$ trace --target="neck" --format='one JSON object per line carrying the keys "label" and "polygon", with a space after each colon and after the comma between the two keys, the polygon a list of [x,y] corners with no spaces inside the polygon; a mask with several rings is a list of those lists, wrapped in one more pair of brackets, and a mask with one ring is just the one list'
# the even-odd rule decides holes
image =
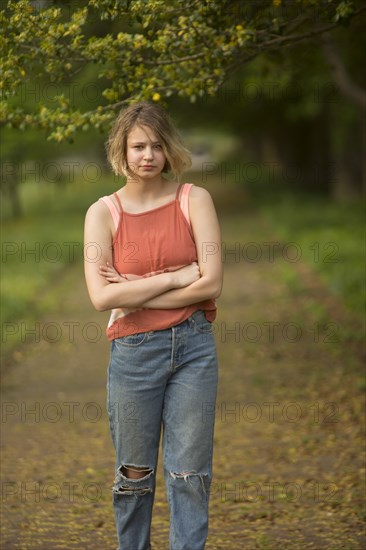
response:
{"label": "neck", "polygon": [[128,177],[126,184],[123,189],[125,194],[132,199],[140,200],[142,201],[147,200],[152,200],[159,197],[163,194],[169,184],[168,180],[163,179],[160,175],[155,178],[147,179],[138,178],[138,177],[132,179]]}

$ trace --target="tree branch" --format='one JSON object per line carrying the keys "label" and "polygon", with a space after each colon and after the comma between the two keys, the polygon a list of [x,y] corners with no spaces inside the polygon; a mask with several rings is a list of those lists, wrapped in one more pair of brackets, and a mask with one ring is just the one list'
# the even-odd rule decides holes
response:
{"label": "tree branch", "polygon": [[[246,52],[246,55],[236,57],[235,61],[227,67],[227,71],[231,74],[244,65],[262,53],[280,48],[281,47],[290,46],[295,43],[315,36],[321,35],[339,26],[338,22],[326,25],[317,29],[306,32],[298,35],[282,36],[272,40],[267,41],[260,45],[251,53]],[[354,12],[353,16],[356,16],[366,10],[366,5]]]}
{"label": "tree branch", "polygon": [[335,80],[339,87],[342,93],[352,101],[357,104],[362,108],[366,108],[366,91],[357,85],[350,77],[340,56],[339,52],[333,39],[329,34],[321,36],[322,47],[324,55],[332,70]]}
{"label": "tree branch", "polygon": [[166,65],[179,63],[198,59],[207,54],[203,53],[198,53],[200,54],[195,54],[187,56],[174,58],[175,59],[162,60],[158,61],[152,60],[152,61],[144,59],[143,60],[144,65],[153,66]]}

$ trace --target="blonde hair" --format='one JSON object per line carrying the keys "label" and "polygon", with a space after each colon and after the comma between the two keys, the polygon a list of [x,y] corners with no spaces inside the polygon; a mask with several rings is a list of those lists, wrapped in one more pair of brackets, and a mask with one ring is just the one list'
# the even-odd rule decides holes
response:
{"label": "blonde hair", "polygon": [[127,164],[127,142],[128,136],[133,127],[137,126],[147,126],[157,135],[161,143],[166,160],[163,172],[170,172],[179,181],[181,175],[185,169],[189,168],[192,164],[190,152],[184,146],[180,135],[167,112],[159,105],[146,101],[142,101],[131,105],[121,112],[117,118],[113,126],[106,143],[107,157],[110,164],[113,170],[116,175],[133,175]]}

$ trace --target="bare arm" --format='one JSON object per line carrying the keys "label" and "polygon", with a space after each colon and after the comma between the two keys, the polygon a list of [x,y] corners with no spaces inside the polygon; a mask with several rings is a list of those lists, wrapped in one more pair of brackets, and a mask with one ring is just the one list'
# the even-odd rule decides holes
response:
{"label": "bare arm", "polygon": [[198,263],[201,275],[200,279],[183,288],[173,289],[166,291],[142,304],[142,307],[157,309],[172,309],[187,306],[208,299],[218,298],[221,294],[223,282],[223,267],[221,259],[221,233],[213,201],[210,194],[206,189],[194,186],[189,194],[189,203],[190,217],[197,250]]}
{"label": "bare arm", "polygon": [[197,264],[184,267],[177,272],[168,272],[141,279],[110,284],[99,272],[99,264],[113,263],[112,252],[112,235],[110,226],[109,213],[105,205],[98,201],[89,207],[85,217],[84,234],[84,270],[88,292],[92,303],[97,311],[103,311],[115,308],[129,308],[142,307],[143,303],[158,295],[174,288],[180,288],[189,284],[199,278],[199,270]]}

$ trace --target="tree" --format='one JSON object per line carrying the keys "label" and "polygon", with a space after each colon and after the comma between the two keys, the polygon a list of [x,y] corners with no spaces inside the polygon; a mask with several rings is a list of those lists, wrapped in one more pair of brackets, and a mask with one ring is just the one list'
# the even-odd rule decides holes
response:
{"label": "tree", "polygon": [[[11,127],[23,129],[30,127],[42,129],[48,134],[48,139],[58,141],[71,140],[78,130],[86,131],[91,127],[107,130],[120,107],[138,100],[149,99],[163,102],[175,95],[195,102],[198,97],[215,95],[228,79],[247,63],[261,54],[269,54],[321,35],[358,17],[366,8],[360,0],[327,0],[253,1],[248,3],[237,0],[93,0],[80,2],[74,10],[72,4],[62,8],[45,1],[42,8],[28,0],[8,1],[6,8],[0,12],[1,20],[4,30],[0,42],[3,52],[2,64],[3,68],[1,122]],[[19,91],[26,86],[34,87],[38,81],[42,87],[47,83],[67,83],[73,88],[74,94],[59,93],[56,85],[53,99],[57,104],[51,106],[41,94],[31,107],[19,100]],[[84,109],[77,105],[77,99],[85,92],[80,83],[85,81],[83,76],[91,65],[98,69],[98,77],[103,84],[102,97],[91,107]]]}

